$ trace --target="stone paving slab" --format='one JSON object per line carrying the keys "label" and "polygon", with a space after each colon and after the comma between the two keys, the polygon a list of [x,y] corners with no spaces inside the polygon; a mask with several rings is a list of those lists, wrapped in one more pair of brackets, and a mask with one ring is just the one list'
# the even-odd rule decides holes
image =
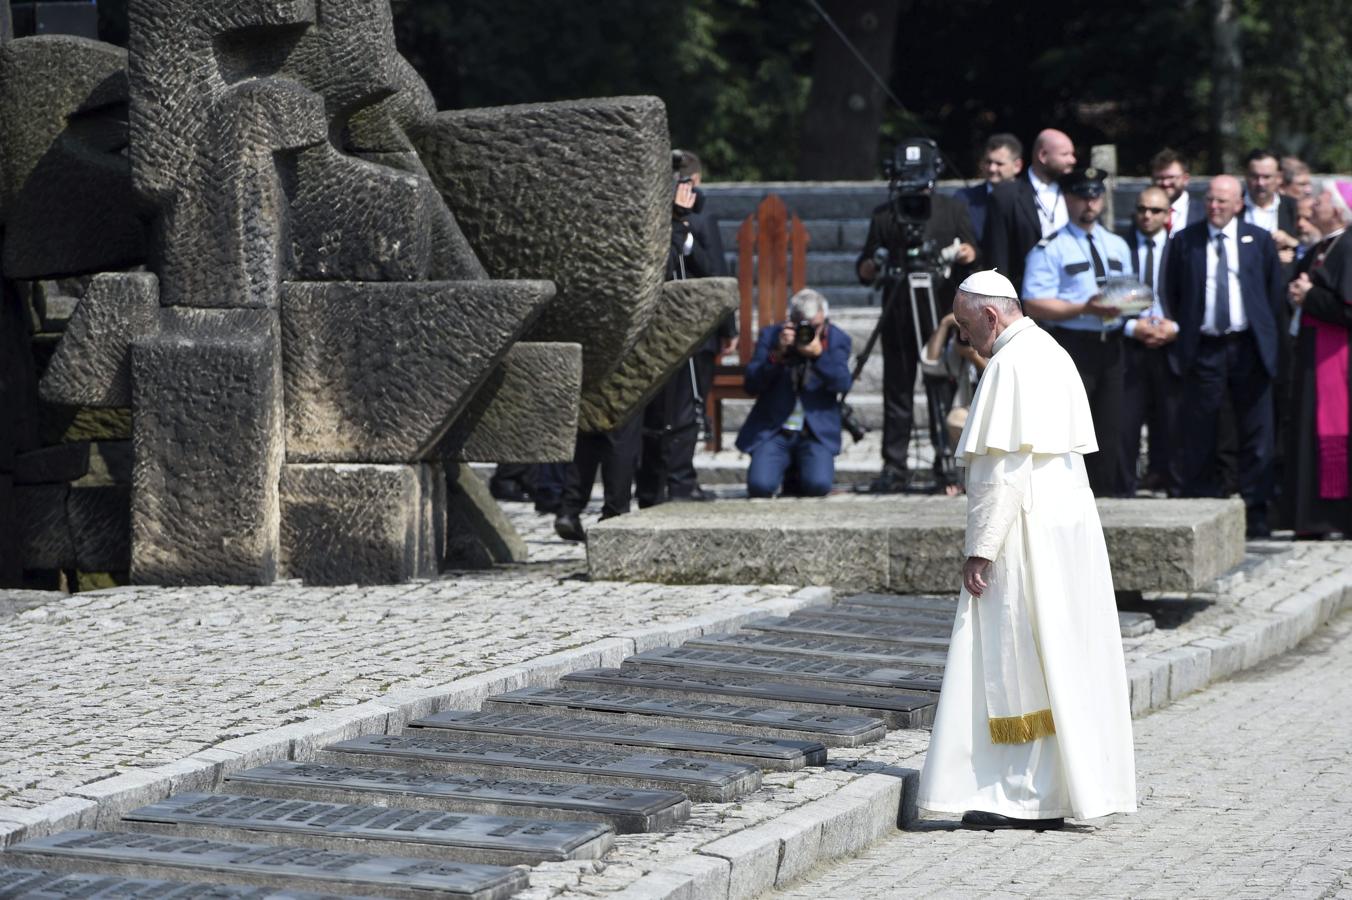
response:
{"label": "stone paving slab", "polygon": [[[633,578],[677,584],[766,582],[831,585],[839,590],[873,590],[897,593],[954,591],[960,566],[966,504],[964,497],[924,496],[855,497],[707,503],[688,508],[670,503],[599,523],[588,531],[588,564],[594,578]],[[1199,590],[1241,562],[1244,552],[1243,506],[1235,500],[1100,500],[1098,504],[1117,590]]]}

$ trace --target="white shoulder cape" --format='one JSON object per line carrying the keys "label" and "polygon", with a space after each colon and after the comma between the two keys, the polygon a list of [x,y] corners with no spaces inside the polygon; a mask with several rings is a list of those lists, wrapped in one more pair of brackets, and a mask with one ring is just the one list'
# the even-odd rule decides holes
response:
{"label": "white shoulder cape", "polygon": [[958,464],[969,465],[969,458],[993,451],[1014,452],[1024,451],[1038,454],[1091,453],[1098,449],[1085,389],[1072,360],[1061,346],[1030,319],[1021,317],[1002,333],[981,379],[956,450]]}

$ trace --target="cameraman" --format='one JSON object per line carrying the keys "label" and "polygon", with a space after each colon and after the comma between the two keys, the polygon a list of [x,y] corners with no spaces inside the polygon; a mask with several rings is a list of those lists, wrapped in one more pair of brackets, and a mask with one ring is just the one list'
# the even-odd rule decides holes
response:
{"label": "cameraman", "polygon": [[[883,470],[871,490],[882,493],[905,491],[910,481],[907,458],[914,416],[914,399],[919,353],[905,271],[928,271],[934,276],[934,295],[940,320],[951,311],[956,287],[976,267],[978,242],[965,204],[956,198],[935,193],[932,186],[940,171],[936,147],[929,141],[909,141],[899,145],[889,168],[889,201],[874,209],[864,248],[856,260],[857,274],[863,284],[873,284],[883,278],[883,308],[880,330],[884,368]],[[906,172],[904,153],[919,143],[932,148],[934,164],[930,171],[902,179],[897,174]],[[929,309],[923,308],[920,326],[925,339],[937,323],[929,322]],[[875,257],[880,248],[887,250],[886,265],[881,267]],[[941,436],[931,427],[932,447],[941,447]],[[942,477],[943,463],[936,450],[935,472]],[[935,390],[946,391],[944,386],[936,384]]]}
{"label": "cameraman", "polygon": [[746,371],[745,388],[757,399],[737,438],[736,448],[751,455],[747,487],[750,497],[772,497],[784,484],[792,466],[796,473],[796,489],[784,491],[802,496],[822,496],[830,492],[834,476],[834,457],[841,451],[841,421],[838,394],[848,391],[851,381],[849,366],[851,343],[848,335],[827,321],[827,302],[820,293],[807,288],[791,297],[788,322],[765,327],[760,333],[755,354]]}

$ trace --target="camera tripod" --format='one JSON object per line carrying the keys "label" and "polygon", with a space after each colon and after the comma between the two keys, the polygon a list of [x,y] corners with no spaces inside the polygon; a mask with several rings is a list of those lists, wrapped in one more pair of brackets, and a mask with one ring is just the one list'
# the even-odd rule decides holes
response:
{"label": "camera tripod", "polygon": [[[911,321],[917,361],[925,356],[925,344],[937,328],[940,319],[935,291],[935,276],[933,271],[912,261],[905,270],[887,265],[887,252],[881,248],[875,258],[879,263],[879,275],[874,284],[882,296],[882,312],[863,348],[857,356],[852,376],[852,385],[860,378],[885,327],[892,321],[890,317],[900,314],[898,295],[903,285]],[[929,435],[934,452],[936,473],[946,484],[956,481],[956,466],[945,423],[953,399],[946,381],[922,375],[921,380],[925,390]],[[922,431],[914,414],[911,421],[911,448],[917,446]],[[854,414],[847,401],[848,391],[841,399],[843,420],[850,421]],[[855,423],[859,431],[847,426],[857,441],[867,431]],[[912,492],[929,493],[929,488],[917,489]],[[912,472],[919,468],[911,465]]]}

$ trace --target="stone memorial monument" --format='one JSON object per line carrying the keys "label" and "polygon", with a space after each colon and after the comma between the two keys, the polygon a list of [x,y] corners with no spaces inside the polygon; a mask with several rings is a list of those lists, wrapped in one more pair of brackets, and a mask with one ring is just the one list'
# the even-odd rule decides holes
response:
{"label": "stone memorial monument", "polygon": [[568,461],[576,431],[613,428],[639,407],[736,302],[735,283],[721,278],[663,285],[672,193],[665,109],[657,98],[634,97],[438,112],[426,85],[396,50],[389,0],[130,0],[127,49],[73,36],[6,37],[0,45],[0,266],[0,523],[0,578],[0,585],[59,570],[124,573],[136,583],[392,582],[434,575],[443,568],[520,559],[523,547],[466,466],[468,462]]}

